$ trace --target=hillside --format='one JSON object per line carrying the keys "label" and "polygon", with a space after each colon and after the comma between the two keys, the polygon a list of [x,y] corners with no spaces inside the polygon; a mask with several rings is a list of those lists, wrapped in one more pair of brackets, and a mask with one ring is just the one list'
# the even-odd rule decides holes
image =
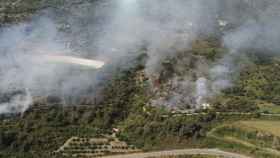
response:
{"label": "hillside", "polygon": [[[272,36],[271,32],[264,31],[256,36],[243,39],[234,36],[248,31],[236,31],[246,19],[254,18],[259,20],[264,29],[272,22],[259,13],[259,4],[262,9],[269,8],[273,3],[241,1],[236,4],[217,2],[221,6],[214,17],[217,21],[205,26],[190,24],[202,28],[193,30],[197,35],[186,34],[193,37],[189,42],[179,35],[186,36],[180,27],[173,32],[171,24],[163,29],[155,22],[147,23],[154,27],[159,27],[163,30],[143,29],[154,36],[159,34],[160,38],[153,38],[141,31],[130,30],[129,27],[144,26],[141,22],[148,16],[152,19],[158,16],[148,12],[138,21],[125,16],[113,22],[113,27],[116,32],[105,31],[105,38],[96,43],[102,45],[102,49],[94,44],[97,35],[103,35],[103,24],[107,24],[112,16],[107,14],[115,3],[93,0],[82,1],[46,0],[10,0],[0,2],[0,39],[5,44],[0,44],[0,54],[5,58],[14,51],[18,52],[13,56],[18,57],[16,68],[20,67],[15,76],[21,76],[16,80],[7,75],[12,83],[29,86],[25,89],[21,87],[13,87],[5,91],[7,80],[2,81],[0,93],[0,157],[11,157],[28,158],[71,157],[78,153],[82,156],[107,155],[124,153],[193,148],[218,149],[258,158],[279,157],[279,131],[278,126],[280,119],[280,58],[277,37]],[[103,69],[94,70],[72,66],[58,66],[53,69],[38,68],[30,69],[26,56],[20,55],[21,51],[37,53],[37,47],[49,51],[73,50],[72,54],[91,59],[99,58],[109,63]],[[17,104],[29,91],[33,94],[32,103],[21,113],[17,111]],[[18,43],[4,45],[10,40],[18,42],[17,37],[12,38],[4,33],[6,28],[12,28],[20,26],[15,32],[19,39],[24,41],[23,50]],[[182,155],[177,158],[215,158],[215,155]],[[4,76],[15,69],[5,69],[8,64],[4,63],[0,69],[0,74]],[[17,103],[7,110],[3,107],[14,101]],[[244,10],[242,18],[237,18],[236,12]],[[125,23],[128,19],[134,22],[124,26],[117,21]],[[104,140],[105,136],[106,142],[99,144],[90,140]],[[239,42],[227,42],[227,40],[236,38]],[[102,54],[96,53],[95,50],[109,51]],[[181,13],[175,21],[180,25]],[[268,10],[266,16],[278,16],[273,14]],[[165,24],[167,20],[161,17],[159,21]],[[246,40],[254,41],[245,46]],[[107,48],[107,43],[112,44],[112,48]],[[103,6],[104,10],[98,10],[98,6]],[[119,34],[123,34],[122,38],[115,38]],[[238,46],[237,53],[232,48]],[[44,76],[41,72],[52,74]],[[271,38],[271,42],[262,42]],[[133,39],[126,31],[133,34]],[[133,18],[136,14],[129,12]],[[227,10],[232,7],[238,10]],[[22,84],[17,80],[25,80]],[[113,149],[115,141],[117,148]],[[156,52],[163,51],[162,55]]]}

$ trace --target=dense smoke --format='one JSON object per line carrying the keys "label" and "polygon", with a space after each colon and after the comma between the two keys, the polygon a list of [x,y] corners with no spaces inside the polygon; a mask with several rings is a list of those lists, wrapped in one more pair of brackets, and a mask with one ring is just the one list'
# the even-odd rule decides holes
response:
{"label": "dense smoke", "polygon": [[[0,106],[1,108],[0,113],[13,112],[23,112],[32,102],[32,97],[43,96],[58,96],[68,101],[78,96],[82,96],[85,92],[91,93],[87,90],[94,86],[98,81],[96,78],[96,70],[81,67],[73,65],[54,62],[49,62],[50,57],[55,57],[59,55],[73,55],[78,57],[83,55],[76,52],[74,53],[67,47],[62,36],[59,36],[57,25],[50,19],[45,17],[41,17],[29,23],[25,23],[1,29],[0,52],[1,56],[0,61],[0,90],[1,94],[10,94],[2,98]],[[53,61],[60,61],[58,59]],[[14,94],[15,91],[19,93]]]}
{"label": "dense smoke", "polygon": [[215,82],[211,83],[215,93],[219,93],[223,89],[232,86],[231,82],[234,75],[242,69],[243,64],[246,60],[246,52],[254,52],[260,54],[264,56],[274,54],[279,54],[280,46],[279,47],[280,35],[280,31],[279,29],[280,23],[278,19],[280,18],[280,1],[250,1],[244,1],[244,3],[239,2],[232,6],[244,6],[240,8],[244,10],[239,13],[238,12],[235,14],[242,14],[240,21],[237,22],[236,18],[233,20],[235,13],[229,12],[226,17],[230,17],[228,15],[232,17],[228,19],[230,23],[231,23],[237,26],[225,32],[223,38],[224,46],[230,51],[223,58],[219,60],[211,70],[211,79]]}
{"label": "dense smoke", "polygon": [[[266,7],[256,8],[256,13],[255,17],[250,18],[246,20],[243,24],[227,33],[224,38],[226,46],[233,52],[238,52],[242,49],[252,49],[259,50],[263,52],[272,52],[279,51],[280,48],[279,43],[280,37],[280,33],[279,28],[280,24],[279,20],[280,14],[279,10],[280,6],[280,2],[276,1],[276,2],[271,1],[266,3]],[[261,2],[264,4],[266,2]]]}
{"label": "dense smoke", "polygon": [[[279,25],[279,1],[273,1],[266,2],[259,0],[239,0],[235,1],[229,0],[167,0],[163,1],[159,0],[102,0],[92,2],[88,1],[73,6],[67,3],[62,9],[50,9],[35,16],[31,22],[18,24],[13,26],[1,28],[0,41],[0,93],[7,93],[18,91],[23,91],[19,94],[14,95],[0,104],[0,113],[13,112],[23,112],[31,102],[31,98],[35,96],[46,96],[53,95],[68,99],[74,96],[89,95],[97,91],[96,87],[102,79],[102,74],[95,70],[79,68],[71,65],[47,63],[42,62],[40,55],[44,54],[59,55],[68,55],[93,59],[99,59],[105,61],[108,65],[121,64],[128,68],[132,64],[126,59],[139,55],[138,51],[144,47],[149,58],[147,62],[145,71],[147,76],[152,78],[162,70],[162,60],[172,57],[178,52],[190,49],[191,44],[198,36],[214,34],[221,26],[232,25],[232,29],[222,32],[225,46],[230,52],[215,64],[208,63],[202,59],[194,65],[197,77],[194,81],[187,73],[184,77],[172,76],[169,96],[167,100],[162,98],[153,100],[154,103],[164,105],[190,104],[198,107],[211,97],[218,94],[223,89],[232,85],[230,75],[238,70],[234,63],[236,56],[240,56],[241,49],[250,49],[267,50],[273,52],[280,49],[278,43],[280,36]],[[190,58],[176,68],[185,69],[184,65],[194,62]],[[18,103],[23,100],[23,104]]]}
{"label": "dense smoke", "polygon": [[[198,27],[198,31],[192,32],[196,35],[203,33],[206,34],[212,34],[219,29],[221,30],[224,47],[228,49],[228,53],[225,56],[214,63],[207,63],[202,60],[198,60],[192,74],[187,74],[182,78],[175,76],[169,84],[168,88],[165,88],[165,92],[157,92],[159,93],[155,100],[152,100],[152,103],[158,105],[163,105],[175,108],[176,106],[187,105],[193,106],[199,108],[203,105],[207,104],[207,100],[219,94],[222,90],[232,86],[232,82],[235,77],[242,67],[247,59],[245,52],[248,50],[265,55],[279,52],[279,23],[278,19],[280,18],[279,5],[279,1],[271,1],[267,2],[250,0],[246,1],[242,0],[234,1],[213,1],[206,3],[202,1],[195,1],[202,6],[212,6],[210,7],[203,7],[203,12],[200,10],[195,10],[202,14],[201,19],[196,19],[190,22]],[[189,36],[189,41],[195,40],[196,36]],[[183,64],[179,64],[175,69],[181,69]],[[190,79],[190,78],[194,73],[197,77]],[[172,54],[177,50],[171,50]],[[207,29],[200,26],[207,26]],[[227,29],[222,27],[230,27]],[[158,55],[162,57],[162,53]],[[186,18],[188,15],[184,15]],[[187,50],[189,47],[185,47]]]}
{"label": "dense smoke", "polygon": [[104,35],[99,40],[98,47],[101,52],[111,52],[111,54],[116,54],[119,58],[130,54],[127,53],[133,53],[143,46],[146,47],[149,58],[146,68],[147,75],[150,75],[159,71],[159,65],[165,57],[176,55],[173,53],[188,48],[190,43],[199,32],[211,32],[214,24],[214,14],[209,14],[212,12],[213,2],[208,2],[201,0],[192,0],[188,1],[182,0],[171,0],[161,1],[157,0],[151,1],[123,0],[116,3],[118,3],[116,11],[109,24],[105,27],[106,31]]}
{"label": "dense smoke", "polygon": [[[217,13],[215,1],[195,0],[186,1],[184,0],[168,0],[164,1],[156,0],[152,1],[144,0],[139,1],[135,0],[121,0],[123,1],[118,1],[115,9],[116,13],[111,16],[109,21],[105,26],[105,31],[97,41],[98,52],[106,52],[101,55],[106,55],[110,57],[116,59],[134,55],[142,47],[144,47],[149,58],[147,60],[145,72],[148,77],[152,80],[158,77],[160,73],[163,69],[162,64],[163,60],[176,56],[176,52],[183,51],[190,48],[191,43],[199,34],[208,34],[214,32],[217,21]],[[202,102],[202,96],[197,95],[205,94],[195,90],[195,81],[189,80],[187,79],[187,75],[184,80],[174,81],[178,78],[171,79],[174,80],[172,84],[177,83],[172,87],[182,87],[176,90],[178,91],[168,90],[171,92],[167,94],[168,101],[162,97],[156,97],[151,101],[153,105],[161,105],[165,106],[183,104],[187,102],[193,102],[193,100],[201,100],[198,102]],[[152,90],[157,88],[152,86]],[[197,99],[193,99],[193,97],[198,97]]]}

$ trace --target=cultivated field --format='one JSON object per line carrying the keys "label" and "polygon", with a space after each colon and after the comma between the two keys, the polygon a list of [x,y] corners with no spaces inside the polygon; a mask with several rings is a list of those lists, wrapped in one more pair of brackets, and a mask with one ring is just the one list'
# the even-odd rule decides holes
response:
{"label": "cultivated field", "polygon": [[267,157],[274,158],[280,157],[280,122],[278,121],[254,120],[250,121],[240,121],[230,124],[226,124],[219,126],[208,133],[208,137],[217,141],[224,142],[223,146],[219,144],[220,148],[228,149],[234,151],[245,153],[256,156],[256,157],[265,158]]}
{"label": "cultivated field", "polygon": [[254,128],[257,130],[262,130],[260,131],[268,132],[276,136],[279,136],[280,138],[280,121],[241,121],[240,123],[241,127],[243,125],[247,127]]}

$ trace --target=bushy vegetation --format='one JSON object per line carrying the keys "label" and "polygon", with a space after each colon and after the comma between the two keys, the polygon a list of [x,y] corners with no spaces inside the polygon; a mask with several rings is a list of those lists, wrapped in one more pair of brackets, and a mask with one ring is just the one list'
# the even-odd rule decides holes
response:
{"label": "bushy vegetation", "polygon": [[[276,106],[278,94],[277,81],[278,77],[277,72],[277,60],[267,63],[257,62],[240,73],[240,77],[236,82],[236,86],[226,90],[219,96],[213,99],[214,109],[207,111],[203,115],[175,117],[169,114],[168,109],[152,107],[147,104],[150,98],[147,88],[148,84],[144,81],[140,83],[137,80],[139,72],[143,71],[143,59],[145,59],[145,54],[141,58],[137,58],[140,62],[134,67],[129,68],[125,70],[119,70],[114,73],[112,78],[105,87],[103,91],[104,96],[103,101],[97,105],[75,106],[63,107],[62,105],[48,106],[34,106],[23,115],[1,121],[0,142],[1,155],[8,157],[12,155],[20,155],[21,158],[23,152],[25,157],[48,157],[51,152],[56,150],[69,138],[73,136],[88,137],[94,137],[100,134],[111,133],[112,128],[116,127],[122,129],[118,136],[122,139],[143,149],[149,150],[153,149],[178,148],[189,146],[205,146],[205,144],[216,143],[204,141],[208,131],[221,121],[228,120],[230,116],[217,115],[215,112],[257,112],[259,101],[268,102]],[[238,116],[235,119],[239,120],[243,118]]]}
{"label": "bushy vegetation", "polygon": [[97,135],[111,133],[112,128],[116,126],[117,123],[123,121],[127,117],[129,113],[136,110],[131,103],[136,103],[133,99],[139,89],[136,87],[134,75],[138,68],[117,73],[116,77],[110,83],[104,91],[105,95],[104,101],[98,105],[76,106],[65,107],[59,104],[54,106],[44,105],[39,106],[35,105],[22,116],[14,117],[10,119],[5,119],[1,121],[0,138],[0,147],[2,151],[0,155],[22,153],[22,152],[36,157],[47,155],[56,150],[69,138],[73,136],[90,137],[94,137]]}
{"label": "bushy vegetation", "polygon": [[127,140],[141,148],[148,149],[156,149],[160,147],[164,148],[165,147],[174,148],[179,147],[185,145],[189,142],[197,140],[205,136],[207,130],[210,126],[210,122],[215,118],[210,115],[202,117],[175,117],[163,118],[160,112],[153,112],[153,115],[136,115],[134,114],[129,116],[126,121],[123,122],[121,127],[123,130],[121,136],[122,138]]}
{"label": "bushy vegetation", "polygon": [[[20,157],[49,157],[50,153],[56,150],[69,138],[73,136],[88,137],[94,137],[100,134],[110,134],[112,129],[116,127],[122,130],[118,136],[123,140],[135,145],[140,148],[148,150],[170,148],[180,148],[190,146],[194,146],[198,147],[217,143],[219,140],[209,142],[211,139],[204,141],[209,130],[221,121],[228,121],[230,116],[217,115],[215,112],[257,112],[259,101],[268,102],[276,106],[278,103],[277,99],[278,95],[277,81],[279,76],[277,75],[278,61],[274,60],[270,63],[257,62],[240,73],[240,77],[236,82],[236,86],[226,90],[219,96],[213,99],[214,109],[207,111],[203,115],[191,116],[183,116],[175,117],[169,114],[168,110],[163,108],[151,107],[148,103],[150,98],[147,88],[148,84],[144,81],[140,83],[137,80],[139,72],[143,71],[143,62],[141,57],[141,62],[134,67],[123,70],[116,71],[113,75],[114,76],[105,87],[103,91],[104,96],[103,101],[97,105],[73,106],[63,107],[62,105],[48,106],[34,106],[23,115],[1,121],[0,138],[0,143],[1,155],[5,157],[15,156]],[[238,116],[234,119],[239,120],[243,117]],[[235,133],[235,131],[228,131]]]}
{"label": "bushy vegetation", "polygon": [[[58,149],[69,138],[73,136],[88,137],[94,137],[100,134],[110,134],[113,127],[117,127],[121,129],[120,138],[139,147],[146,149],[159,148],[173,145],[174,149],[178,144],[182,146],[188,141],[202,138],[211,124],[208,124],[216,117],[210,114],[200,117],[163,117],[169,112],[164,109],[150,107],[147,103],[149,98],[146,92],[145,83],[137,84],[137,73],[143,69],[141,65],[129,69],[116,72],[115,76],[104,89],[104,100],[97,105],[73,106],[64,107],[58,104],[52,106],[48,105],[35,105],[22,116],[13,117],[9,119],[4,118],[1,122],[0,139],[0,147],[2,151],[0,155],[6,156],[13,155],[20,153],[26,153],[25,157],[48,157],[50,153]],[[162,143],[162,140],[166,140],[166,143]]]}
{"label": "bushy vegetation", "polygon": [[[249,112],[256,111],[260,108],[262,109],[266,109],[266,107],[271,107],[265,112],[273,112],[269,109],[279,106],[279,96],[280,92],[279,85],[279,57],[277,56],[270,57],[269,59],[261,55],[256,55],[255,53],[254,58],[250,56],[250,60],[252,58],[251,64],[248,65],[242,69],[237,77],[234,82],[234,86],[225,90],[224,90],[223,94],[214,99],[213,103],[216,107],[216,109],[223,111],[236,111]],[[252,54],[249,55],[252,56]]]}
{"label": "bushy vegetation", "polygon": [[[146,150],[172,148],[193,147],[219,147],[227,149],[232,149],[239,152],[246,152],[251,151],[255,154],[261,153],[258,148],[253,147],[242,144],[237,146],[226,141],[206,136],[209,131],[220,123],[252,118],[255,115],[217,115],[217,112],[222,112],[257,113],[260,108],[262,112],[271,113],[275,112],[280,107],[280,61],[278,55],[265,56],[254,53],[244,53],[251,60],[243,68],[234,79],[234,86],[225,90],[218,96],[214,97],[211,101],[213,109],[205,110],[202,115],[181,116],[177,117],[173,115],[165,108],[151,107],[148,103],[151,96],[147,90],[149,85],[144,81],[138,82],[138,76],[139,72],[143,71],[146,54],[142,55],[134,61],[136,66],[125,69],[118,70],[113,73],[113,77],[108,83],[103,90],[102,101],[96,105],[74,106],[64,106],[57,104],[53,106],[48,105],[35,105],[21,116],[5,117],[1,118],[0,123],[0,157],[21,157],[28,158],[34,157],[49,158],[51,153],[59,148],[68,139],[73,136],[86,137],[95,137],[101,134],[112,134],[112,128],[119,128],[121,132],[117,134],[122,139],[141,148]],[[221,45],[221,39],[211,38],[197,40],[193,42],[193,49],[186,53],[182,53],[167,62],[163,63],[165,70],[161,74],[160,79],[163,84],[172,74],[183,75],[187,71],[192,69],[195,64],[184,65],[184,70],[175,72],[172,68],[184,55],[188,54],[193,59],[197,60],[201,57],[205,58],[210,63],[222,57],[227,51]],[[278,137],[263,137],[263,140],[259,139],[256,132],[248,132],[241,129],[226,126],[214,132],[220,136],[230,136],[245,140],[262,147],[268,147],[277,144]],[[35,12],[38,7],[42,5],[40,0],[25,0],[24,4],[20,4],[23,9],[16,6],[3,10],[5,13],[4,22],[15,21],[9,16],[12,14],[30,13]],[[63,1],[53,1],[48,5],[54,5],[63,4]],[[194,158],[205,158],[202,156],[184,156]]]}

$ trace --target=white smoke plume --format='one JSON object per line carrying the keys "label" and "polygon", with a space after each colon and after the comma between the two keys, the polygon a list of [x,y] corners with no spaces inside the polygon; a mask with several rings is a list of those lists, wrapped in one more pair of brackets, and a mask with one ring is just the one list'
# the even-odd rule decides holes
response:
{"label": "white smoke plume", "polygon": [[[147,75],[150,75],[159,70],[162,59],[168,56],[172,56],[173,52],[182,50],[189,47],[191,40],[195,38],[197,32],[201,32],[208,29],[212,23],[209,16],[205,17],[210,9],[212,5],[201,5],[207,1],[201,0],[193,0],[189,1],[179,0],[175,2],[170,0],[163,2],[158,0],[156,1],[122,0],[118,1],[108,0],[101,0],[101,1],[81,3],[79,6],[68,6],[66,2],[64,8],[66,12],[54,9],[48,10],[47,19],[45,14],[36,17],[29,23],[24,23],[2,29],[0,40],[1,58],[1,91],[6,92],[14,90],[29,89],[32,96],[41,95],[56,95],[66,97],[74,96],[84,92],[90,87],[94,88],[100,77],[96,72],[81,72],[65,65],[53,64],[46,64],[38,61],[38,56],[43,55],[57,56],[66,55],[74,55],[92,59],[100,59],[112,64],[121,60],[137,55],[138,50],[144,45],[147,49],[149,57],[146,68]],[[126,67],[130,63],[124,63]],[[204,20],[205,24],[199,22]]]}
{"label": "white smoke plume", "polygon": [[[230,51],[222,59],[217,62],[213,68],[211,68],[211,77],[213,81],[212,88],[216,94],[220,92],[220,91],[233,85],[232,80],[241,69],[246,60],[246,51],[255,52],[264,56],[271,54],[279,54],[280,48],[279,44],[280,38],[280,31],[278,28],[280,27],[280,23],[278,19],[280,18],[280,2],[275,0],[270,1],[248,0],[250,1],[234,2],[240,6],[242,4],[245,9],[241,12],[243,15],[240,21],[236,22],[238,17],[234,17],[234,15],[238,15],[231,12],[227,14],[232,16],[228,19],[232,25],[238,25],[230,30],[226,32],[223,38],[224,46]],[[233,6],[237,6],[232,3],[228,2]]]}
{"label": "white smoke plume", "polygon": [[[101,38],[97,39],[97,44],[98,52],[104,52],[109,58],[114,57],[115,59],[122,58],[133,55],[143,46],[146,48],[148,57],[145,70],[147,76],[152,79],[154,76],[158,76],[163,68],[162,63],[164,59],[176,56],[176,53],[182,51],[189,49],[192,41],[200,34],[206,34],[214,31],[216,23],[216,1],[196,0],[191,0],[187,1],[183,0],[164,0],[166,1],[155,0],[151,1],[147,0],[123,0],[116,2],[117,4],[113,11],[108,12],[111,14],[109,22],[104,26],[104,34],[101,33]],[[203,100],[201,94],[195,95],[195,82],[188,80],[178,80],[175,77],[171,82],[173,89],[177,89],[177,91],[171,90],[165,94],[157,94],[160,96],[150,102],[156,105],[171,106],[185,104],[186,102],[191,103],[195,102],[196,97],[201,98],[197,100]],[[194,92],[191,92],[191,87],[194,91]]]}
{"label": "white smoke plume", "polygon": [[[229,54],[213,65],[206,62],[195,63],[197,76],[195,81],[187,74],[182,77],[172,77],[171,82],[171,87],[168,104],[178,104],[182,103],[201,104],[211,97],[219,93],[223,89],[231,86],[231,77],[228,75],[237,70],[234,63],[235,56],[239,56],[239,50],[253,48],[274,51],[279,49],[278,43],[280,35],[279,27],[279,2],[274,0],[267,2],[259,0],[187,0],[116,0],[98,0],[93,2],[89,1],[75,5],[66,2],[61,9],[49,9],[47,14],[38,15],[30,22],[2,28],[0,34],[0,93],[28,89],[29,96],[46,95],[57,95],[66,98],[70,98],[96,91],[96,87],[102,78],[102,74],[95,70],[82,69],[65,64],[50,63],[46,64],[38,61],[38,55],[66,56],[74,56],[89,59],[101,60],[110,65],[123,61],[125,66],[129,68],[130,64],[126,59],[138,55],[139,49],[145,46],[149,58],[147,62],[145,72],[150,77],[159,73],[162,68],[162,60],[175,56],[175,52],[188,50],[192,41],[202,34],[207,35],[216,32],[219,24],[224,26],[233,25],[235,29],[223,32],[224,45],[230,50]],[[185,64],[179,64],[178,69],[186,69],[185,65],[192,62],[190,57]],[[173,91],[177,86],[179,90]]]}
{"label": "white smoke plume", "polygon": [[208,88],[207,79],[203,78],[199,78],[196,82],[196,101],[197,105],[202,105],[202,104],[206,102],[202,100],[205,99],[206,96],[208,96]]}
{"label": "white smoke plume", "polygon": [[[206,18],[196,23],[197,18],[192,25],[197,26],[208,26],[209,30],[202,32],[208,34],[215,30],[215,22],[221,27],[225,27],[229,26],[232,27],[226,30],[222,29],[222,36],[224,47],[228,49],[229,52],[221,59],[214,64],[206,64],[203,69],[199,68],[199,64],[195,70],[197,77],[195,81],[188,79],[184,79],[179,83],[187,82],[186,86],[173,84],[174,88],[167,94],[160,94],[159,100],[153,100],[153,104],[160,105],[165,105],[173,107],[181,104],[192,105],[199,107],[207,102],[208,99],[214,96],[219,95],[221,91],[233,85],[232,81],[237,77],[239,71],[245,63],[246,59],[246,55],[242,53],[245,49],[250,49],[254,51],[261,51],[264,56],[270,53],[278,53],[280,49],[279,46],[279,19],[279,1],[265,1],[267,2],[256,0],[241,0],[233,1],[227,0],[225,1],[212,1],[208,4],[210,8],[204,7],[202,12],[200,10],[196,10],[198,15],[202,13],[202,17],[205,16]],[[201,29],[205,29],[205,27],[200,27],[198,31],[192,32],[195,36],[189,36],[189,41],[190,41],[197,37],[195,35],[199,34]],[[200,6],[207,5],[204,1],[196,1]],[[184,49],[188,49],[188,45],[184,45]],[[188,94],[184,94],[181,89],[183,89]],[[165,56],[161,54],[157,54],[164,58]],[[176,52],[176,49],[171,51],[171,53]],[[181,69],[181,67],[177,67],[174,69]],[[208,20],[212,21],[212,26]],[[195,19],[197,16],[191,16]],[[189,88],[193,86],[196,89]],[[177,80],[176,76],[173,80]],[[195,92],[190,92],[190,90]],[[184,5],[185,8],[188,8]]]}
{"label": "white smoke plume", "polygon": [[9,113],[18,113],[18,112],[22,113],[28,109],[28,108],[32,103],[33,102],[32,97],[28,90],[27,90],[22,94],[23,93],[15,94],[12,97],[8,98],[10,100],[6,100],[4,103],[0,103],[0,114]]}
{"label": "white smoke plume", "polygon": [[[32,97],[41,96],[58,96],[65,99],[70,98],[74,98],[81,95],[86,92],[97,83],[96,75],[97,71],[95,69],[91,69],[92,66],[99,68],[103,66],[102,62],[81,58],[83,54],[77,52],[73,53],[72,49],[67,48],[63,38],[59,33],[57,24],[49,18],[41,17],[39,19],[35,19],[30,23],[24,23],[8,27],[2,28],[0,36],[0,90],[1,94],[11,94],[8,100],[1,100],[0,107],[0,113],[15,112],[24,112],[32,102]],[[19,91],[19,94],[13,94],[13,91]],[[86,66],[90,68],[84,68],[81,66]]]}
{"label": "white smoke plume", "polygon": [[280,6],[280,2],[266,2],[268,3],[266,7],[259,10],[259,11],[255,18],[250,18],[241,25],[235,29],[227,33],[227,34],[224,38],[225,44],[233,53],[243,49],[253,49],[262,51],[272,52],[279,51],[280,47],[278,43],[280,39],[280,33],[279,29],[280,24],[279,20],[280,14],[279,10]]}

